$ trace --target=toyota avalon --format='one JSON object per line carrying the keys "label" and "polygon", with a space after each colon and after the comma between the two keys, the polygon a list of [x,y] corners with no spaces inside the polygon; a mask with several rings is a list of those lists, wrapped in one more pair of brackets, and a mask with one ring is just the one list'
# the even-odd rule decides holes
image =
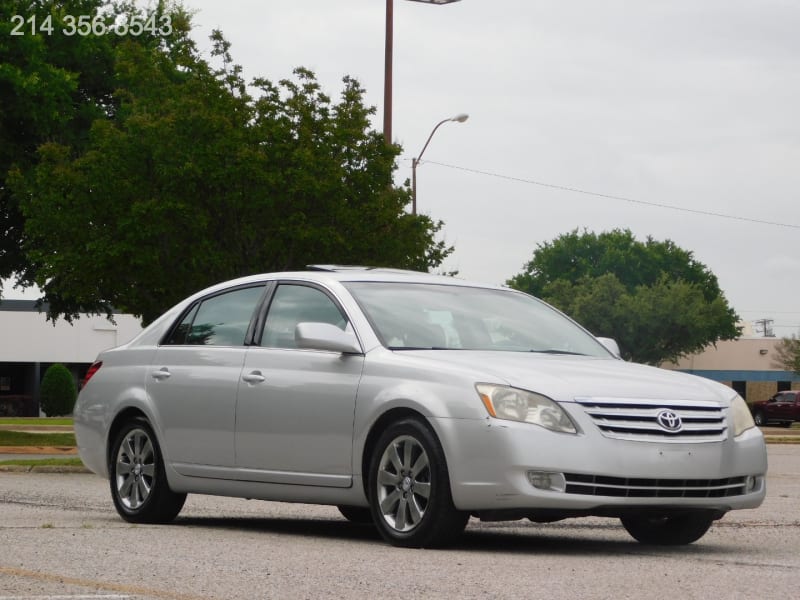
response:
{"label": "toyota avalon", "polygon": [[111,497],[120,517],[133,523],[165,523],[176,518],[188,493],[334,505],[349,521],[372,522],[386,541],[399,546],[428,547],[445,545],[461,533],[469,519],[552,521],[572,517],[599,516],[615,518],[641,543],[674,545],[694,542],[728,511],[759,507],[765,496],[766,454],[764,440],[741,397],[732,389],[709,380],[620,360],[611,341],[598,339],[551,306],[521,292],[439,276],[390,270],[322,266],[304,271],[251,276],[213,286],[178,303],[127,344],[101,353],[87,374],[73,416],[81,459],[90,469],[109,480]]}

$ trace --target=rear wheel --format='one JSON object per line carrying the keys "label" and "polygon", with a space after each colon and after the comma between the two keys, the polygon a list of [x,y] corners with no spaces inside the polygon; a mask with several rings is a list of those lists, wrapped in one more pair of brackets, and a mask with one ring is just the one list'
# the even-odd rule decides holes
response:
{"label": "rear wheel", "polygon": [[783,421],[780,425],[786,428],[791,428],[793,424],[793,421]]}
{"label": "rear wheel", "polygon": [[169,489],[165,473],[160,448],[152,429],[145,419],[135,419],[126,423],[118,433],[112,447],[110,467],[110,485],[112,498],[117,511],[124,520],[135,523],[165,523],[173,520],[182,509],[187,494],[178,494]]}
{"label": "rear wheel", "polygon": [[461,534],[469,517],[468,513],[457,510],[453,504],[446,461],[439,441],[426,424],[414,417],[392,424],[380,437],[376,445],[370,462],[369,479],[369,498],[374,522],[384,539],[397,546],[414,547],[435,547],[445,545]]}
{"label": "rear wheel", "polygon": [[710,515],[704,512],[689,512],[680,514],[661,516],[640,516],[622,517],[621,522],[630,535],[640,543],[652,545],[684,545],[689,544],[701,538],[708,530],[715,519]]}

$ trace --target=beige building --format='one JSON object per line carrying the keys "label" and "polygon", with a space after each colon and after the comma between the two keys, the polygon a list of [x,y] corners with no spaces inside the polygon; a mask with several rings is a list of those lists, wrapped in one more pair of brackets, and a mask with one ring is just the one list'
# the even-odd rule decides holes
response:
{"label": "beige building", "polygon": [[776,359],[775,348],[782,338],[768,337],[743,337],[736,340],[719,342],[715,345],[710,345],[702,352],[685,357],[675,363],[665,363],[662,367],[702,376],[725,384],[733,388],[748,402],[765,400],[777,392],[792,389],[800,389],[800,375],[784,370],[775,364]]}
{"label": "beige building", "polygon": [[76,382],[82,379],[87,369],[100,351],[128,342],[141,331],[140,321],[131,315],[115,314],[113,324],[104,317],[84,315],[70,324],[61,318],[54,323],[49,321],[33,300],[0,300],[0,416],[35,416],[39,414],[39,386],[45,370],[54,363],[62,363],[71,371]]}

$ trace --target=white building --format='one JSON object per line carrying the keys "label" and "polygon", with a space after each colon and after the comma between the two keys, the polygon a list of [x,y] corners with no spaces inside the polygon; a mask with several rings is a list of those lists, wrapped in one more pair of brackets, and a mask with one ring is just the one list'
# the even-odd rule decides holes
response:
{"label": "white building", "polygon": [[115,314],[113,323],[104,317],[85,315],[71,323],[61,319],[54,323],[47,320],[45,312],[40,312],[34,300],[0,300],[0,415],[38,416],[39,385],[45,370],[54,363],[62,363],[70,369],[77,382],[82,379],[87,369],[100,351],[128,342],[142,330],[139,320],[130,315]]}

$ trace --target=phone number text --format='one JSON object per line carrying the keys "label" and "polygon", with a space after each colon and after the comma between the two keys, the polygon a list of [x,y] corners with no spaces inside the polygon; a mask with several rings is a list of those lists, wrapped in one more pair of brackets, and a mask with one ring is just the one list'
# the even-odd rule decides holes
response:
{"label": "phone number text", "polygon": [[12,15],[11,20],[12,28],[10,36],[39,35],[48,35],[61,34],[65,36],[98,36],[111,35],[124,36],[128,35],[137,36],[147,34],[155,36],[169,36],[173,32],[171,15],[131,16],[110,21],[108,17],[97,15],[65,15],[60,23],[54,24],[52,15],[40,17],[33,15],[27,18],[21,15]]}

